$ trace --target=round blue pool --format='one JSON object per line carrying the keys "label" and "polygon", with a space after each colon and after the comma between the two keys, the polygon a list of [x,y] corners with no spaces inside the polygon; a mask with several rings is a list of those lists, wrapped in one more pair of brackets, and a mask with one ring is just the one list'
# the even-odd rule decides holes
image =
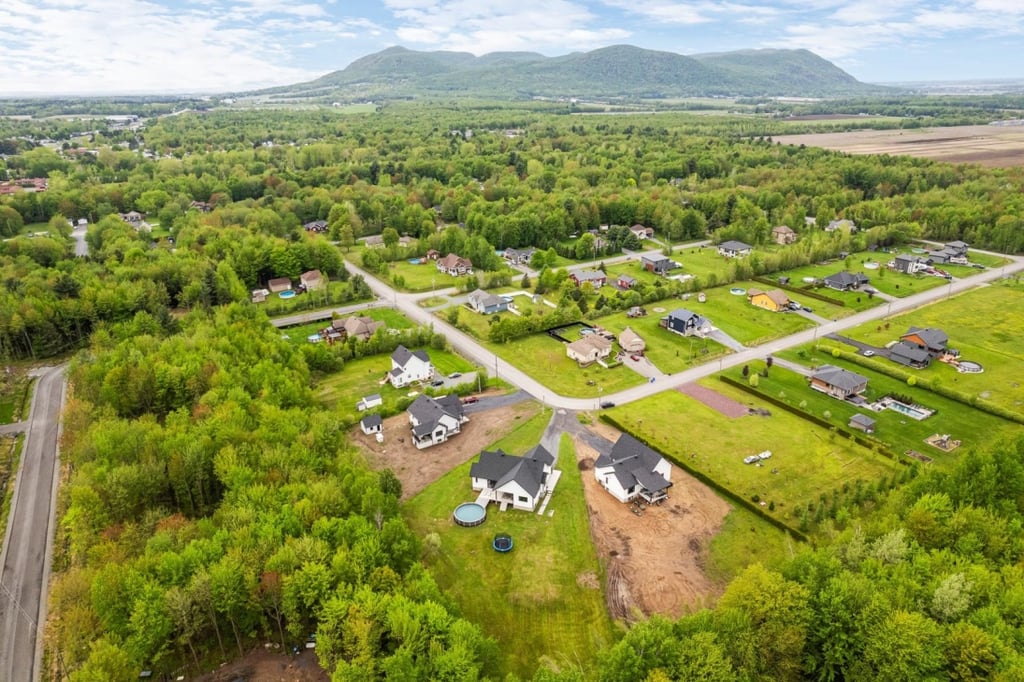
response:
{"label": "round blue pool", "polygon": [[282,299],[289,299],[295,297],[296,293],[294,290],[287,290],[279,293],[279,297]]}
{"label": "round blue pool", "polygon": [[730,293],[737,296],[746,294],[746,289],[737,287],[735,287],[730,289]]}
{"label": "round blue pool", "polygon": [[486,509],[481,505],[474,503],[465,503],[458,506],[453,513],[453,518],[458,525],[466,527],[471,527],[479,525],[483,523],[486,517]]}

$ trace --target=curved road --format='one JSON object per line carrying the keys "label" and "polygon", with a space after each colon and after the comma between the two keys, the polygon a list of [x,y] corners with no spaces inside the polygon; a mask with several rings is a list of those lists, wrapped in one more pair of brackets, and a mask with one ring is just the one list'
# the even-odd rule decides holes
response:
{"label": "curved road", "polygon": [[493,376],[498,376],[550,406],[574,410],[596,409],[601,402],[608,401],[619,404],[644,398],[714,374],[725,369],[757,360],[791,347],[813,342],[818,337],[855,327],[864,323],[909,310],[966,291],[1024,269],[1024,258],[995,254],[1010,259],[1011,263],[999,268],[992,268],[929,290],[887,303],[836,321],[830,321],[811,329],[766,343],[675,374],[655,377],[653,382],[633,387],[614,394],[606,394],[593,398],[574,398],[558,395],[535,379],[508,363],[481,345],[476,340],[420,306],[418,301],[430,295],[398,292],[384,282],[350,262],[346,262],[346,267],[362,276],[384,305],[390,303],[414,322],[431,325],[446,336],[450,345],[460,354],[483,367]]}
{"label": "curved road", "polygon": [[42,650],[40,634],[46,614],[47,585],[50,565],[57,482],[59,421],[66,386],[63,365],[39,371],[11,505],[0,564],[0,680],[14,682],[37,680],[39,676]]}

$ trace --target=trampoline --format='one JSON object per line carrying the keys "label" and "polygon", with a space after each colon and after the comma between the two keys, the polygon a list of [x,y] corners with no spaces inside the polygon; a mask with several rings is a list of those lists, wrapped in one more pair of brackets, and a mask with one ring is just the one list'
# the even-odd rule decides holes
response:
{"label": "trampoline", "polygon": [[513,541],[510,535],[504,534],[502,533],[495,536],[492,543],[494,550],[503,553],[510,552],[513,548]]}
{"label": "trampoline", "polygon": [[468,527],[473,527],[482,524],[486,518],[486,509],[481,505],[474,503],[465,503],[459,505],[454,511],[453,516],[455,523],[461,526]]}

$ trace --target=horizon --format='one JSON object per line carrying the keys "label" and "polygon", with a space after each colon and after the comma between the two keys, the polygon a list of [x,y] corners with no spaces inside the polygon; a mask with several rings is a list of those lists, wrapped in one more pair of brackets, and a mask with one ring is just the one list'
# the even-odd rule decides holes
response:
{"label": "horizon", "polygon": [[0,74],[0,97],[212,95],[282,86],[307,81],[343,69],[357,59],[397,45],[416,51],[446,50],[482,54],[504,51],[531,51],[550,57],[623,44],[684,55],[763,49],[808,49],[866,84],[1024,80],[1024,53],[1019,48],[1024,26],[1024,3],[1012,0],[756,0],[678,2],[671,0],[575,0],[505,0],[475,5],[447,0],[392,0],[344,3],[333,0],[309,0],[290,5],[267,0],[11,0],[0,7],[0,54],[6,66]]}

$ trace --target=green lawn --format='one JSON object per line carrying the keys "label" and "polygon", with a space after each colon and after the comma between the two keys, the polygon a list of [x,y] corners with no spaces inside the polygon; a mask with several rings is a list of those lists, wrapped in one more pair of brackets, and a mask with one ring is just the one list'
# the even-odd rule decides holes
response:
{"label": "green lawn", "polygon": [[710,578],[721,584],[727,583],[751,563],[758,562],[770,567],[778,567],[802,548],[800,544],[792,539],[789,534],[771,525],[746,508],[733,505],[721,529],[711,540],[709,556],[705,570]]}
{"label": "green lawn", "polygon": [[326,288],[313,291],[286,299],[280,298],[279,294],[270,294],[265,302],[257,304],[270,318],[345,304],[357,303],[361,300],[371,300],[367,298],[357,299],[351,297],[351,288],[349,282],[331,281]]}
{"label": "green lawn", "polygon": [[615,282],[620,274],[625,274],[631,276],[641,282],[651,285],[653,285],[660,281],[664,282],[665,278],[650,272],[641,267],[639,259],[626,262],[606,266],[606,272],[609,283]]}
{"label": "green lawn", "polygon": [[[383,411],[387,413],[394,412],[399,399],[407,396],[410,392],[421,390],[417,387],[408,387],[401,389],[395,389],[389,384],[379,383],[391,368],[390,354],[383,354],[348,361],[341,371],[326,377],[317,384],[315,391],[317,399],[327,407],[336,409],[339,415],[353,422],[360,415],[355,406],[361,397],[376,393],[380,393],[384,401]],[[427,349],[435,368],[443,374],[474,371],[474,366],[466,360],[450,352]]]}
{"label": "green lawn", "polygon": [[700,247],[685,247],[674,249],[671,258],[682,265],[682,269],[673,270],[671,274],[692,274],[707,286],[710,276],[714,275],[715,279],[720,279],[728,272],[730,260],[718,254],[716,245]]}
{"label": "green lawn", "polygon": [[394,285],[394,278],[398,276],[404,279],[404,285],[394,287],[403,291],[415,292],[430,291],[438,289],[447,289],[456,285],[466,277],[455,277],[438,271],[434,262],[430,261],[420,264],[412,264],[405,260],[399,260],[389,264],[387,279],[388,283]]}
{"label": "green lawn", "polygon": [[735,295],[730,292],[730,288],[748,289],[752,288],[771,289],[761,283],[740,281],[728,287],[719,287],[705,291],[706,303],[693,305],[691,297],[689,304],[680,301],[678,306],[675,301],[664,301],[658,305],[671,304],[673,307],[687,307],[710,318],[713,325],[719,328],[745,345],[756,345],[772,339],[783,337],[814,326],[813,322],[795,313],[773,312],[751,305],[746,295]]}
{"label": "green lawn", "polygon": [[[812,277],[821,279],[841,271],[862,272],[871,280],[869,286],[883,293],[901,298],[947,284],[946,280],[940,277],[919,275],[910,275],[886,269],[885,265],[896,254],[861,252],[853,254],[844,261],[838,259],[825,264],[815,264],[777,273],[772,276],[790,276],[792,286],[804,286],[803,277]],[[863,310],[885,303],[878,298],[870,299],[863,292],[840,292],[822,287],[815,291],[824,295],[844,301],[847,307],[853,310]],[[874,270],[865,268],[865,263],[879,263],[879,268]]]}
{"label": "green lawn", "polygon": [[[671,374],[725,355],[731,351],[712,340],[693,337],[683,337],[659,327],[659,319],[672,310],[681,307],[687,307],[701,313],[694,297],[688,302],[683,302],[677,299],[671,299],[646,306],[648,312],[647,316],[629,319],[624,311],[596,319],[595,323],[617,334],[627,326],[631,328],[644,339],[647,345],[645,355],[660,371]],[[654,312],[654,308],[664,308],[664,313]]]}
{"label": "green lawn", "polygon": [[[709,377],[702,383],[720,393],[748,405],[770,409],[771,417],[748,416],[732,419],[677,391],[671,391],[610,410],[610,414],[630,430],[741,496],[751,500],[755,495],[776,507],[772,513],[795,527],[798,522],[794,510],[818,499],[820,495],[860,479],[870,483],[898,468],[897,464],[828,431]],[[770,449],[774,455],[761,466],[744,464],[743,457]]]}
{"label": "green lawn", "polygon": [[[456,601],[463,616],[480,626],[487,635],[497,640],[502,657],[496,664],[502,676],[513,674],[527,680],[535,671],[543,656],[561,664],[589,666],[596,652],[614,642],[615,632],[605,610],[602,589],[586,585],[601,585],[603,575],[590,538],[582,481],[571,440],[563,434],[556,467],[563,473],[544,516],[518,511],[501,512],[490,506],[486,523],[472,529],[453,524],[450,514],[458,503],[475,499],[468,474],[472,462],[463,463],[408,502],[404,508],[407,520],[421,537],[435,532],[440,538],[440,550],[425,558],[440,586]],[[520,455],[537,443],[551,415],[547,409],[492,446]],[[490,543],[497,532],[510,533],[516,548],[508,554],[496,553]]]}
{"label": "green lawn", "polygon": [[0,402],[0,424],[9,424],[13,422],[13,418],[16,402],[20,401],[20,397],[11,397]]}
{"label": "green lawn", "polygon": [[[916,421],[891,410],[875,413],[829,397],[808,387],[805,377],[780,367],[772,368],[769,378],[760,378],[759,390],[798,407],[802,402],[806,410],[819,417],[829,413],[831,422],[846,429],[850,416],[857,413],[867,414],[876,420],[875,438],[890,445],[892,450],[899,453],[912,449],[931,457],[940,465],[955,461],[965,449],[983,447],[1020,431],[1019,425],[971,408],[962,404],[863,367],[834,358],[823,345],[819,351],[810,353],[805,360],[799,357],[799,351],[788,351],[780,355],[809,365],[832,364],[843,367],[868,378],[868,387],[865,397],[870,401],[891,393],[909,396],[917,403],[937,412],[924,420]],[[963,442],[962,449],[946,453],[925,443],[923,439],[937,433],[946,434]],[[732,370],[734,377],[740,378],[738,371]]]}
{"label": "green lawn", "polygon": [[[922,370],[908,370],[929,381],[938,380],[968,394],[981,397],[1003,407],[1024,413],[1024,349],[1020,342],[1020,330],[1024,329],[1024,285],[1003,281],[889,318],[887,324],[869,323],[848,331],[844,335],[879,347],[897,339],[911,326],[940,328],[950,336],[949,346],[959,350],[963,359],[981,363],[985,371],[980,374],[960,374],[953,366],[937,362]],[[833,344],[848,351],[850,347],[823,339],[822,346]],[[890,362],[881,358],[874,361],[881,363]]]}
{"label": "green lawn", "polygon": [[[369,317],[375,320],[384,320],[388,329],[408,329],[415,326],[409,319],[396,310],[389,308],[381,308],[375,307],[351,314],[353,315]],[[325,319],[309,323],[281,328],[282,334],[287,336],[289,341],[295,345],[308,344],[307,337],[330,325],[332,320]],[[338,318],[341,319],[349,315]]]}

